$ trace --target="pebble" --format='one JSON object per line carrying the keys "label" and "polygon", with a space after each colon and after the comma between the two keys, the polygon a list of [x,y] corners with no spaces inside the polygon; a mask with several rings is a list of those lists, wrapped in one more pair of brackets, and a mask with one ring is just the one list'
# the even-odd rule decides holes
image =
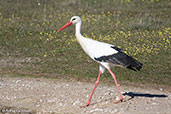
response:
{"label": "pebble", "polygon": [[0,81],[0,86],[4,86],[5,84],[1,82]]}
{"label": "pebble", "polygon": [[157,103],[152,103],[153,105],[157,105]]}
{"label": "pebble", "polygon": [[43,100],[41,99],[39,100],[40,104]]}
{"label": "pebble", "polygon": [[115,113],[118,112],[118,109],[114,109],[111,113]]}
{"label": "pebble", "polygon": [[91,112],[90,113],[96,112],[100,112],[104,110],[102,109],[97,108],[89,111]]}
{"label": "pebble", "polygon": [[118,96],[114,99],[116,99],[116,101],[120,99],[119,98]]}
{"label": "pebble", "polygon": [[163,91],[163,89],[161,88],[158,90]]}
{"label": "pebble", "polygon": [[77,100],[71,105],[75,105],[81,103],[79,102],[81,101]]}
{"label": "pebble", "polygon": [[16,80],[15,84],[16,83],[18,83],[22,81],[20,80]]}
{"label": "pebble", "polygon": [[70,84],[66,84],[67,88],[69,85]]}
{"label": "pebble", "polygon": [[153,97],[152,100],[155,100],[157,98]]}
{"label": "pebble", "polygon": [[40,104],[36,104],[36,107],[40,107]]}

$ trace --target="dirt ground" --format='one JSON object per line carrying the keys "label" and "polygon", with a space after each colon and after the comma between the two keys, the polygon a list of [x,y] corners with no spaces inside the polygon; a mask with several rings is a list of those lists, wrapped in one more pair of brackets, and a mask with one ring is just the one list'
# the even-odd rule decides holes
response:
{"label": "dirt ground", "polygon": [[81,82],[77,81],[71,81],[51,79],[39,78],[30,78],[2,76],[0,79],[0,113],[5,114],[35,114],[33,113],[40,114],[46,113],[59,114],[171,114],[171,93],[168,89],[162,88],[144,87],[144,88],[132,86],[120,85],[121,91],[124,97],[124,102],[119,103],[114,105],[114,102],[117,98],[118,95],[115,86],[108,86],[104,84],[99,84],[92,99],[91,105],[85,108],[79,108],[86,103],[92,90],[94,86],[94,83]]}

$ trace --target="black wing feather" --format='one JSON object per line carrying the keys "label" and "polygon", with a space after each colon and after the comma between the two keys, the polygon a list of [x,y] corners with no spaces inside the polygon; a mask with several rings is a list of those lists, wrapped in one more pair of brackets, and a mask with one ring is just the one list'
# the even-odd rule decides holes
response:
{"label": "black wing feather", "polygon": [[142,67],[142,63],[139,62],[135,59],[130,56],[129,56],[125,53],[119,48],[113,46],[110,48],[112,48],[118,51],[119,52],[111,55],[98,57],[99,58],[93,58],[96,60],[102,62],[107,62],[111,63],[115,65],[126,67],[129,69],[136,71],[138,70],[139,71]]}

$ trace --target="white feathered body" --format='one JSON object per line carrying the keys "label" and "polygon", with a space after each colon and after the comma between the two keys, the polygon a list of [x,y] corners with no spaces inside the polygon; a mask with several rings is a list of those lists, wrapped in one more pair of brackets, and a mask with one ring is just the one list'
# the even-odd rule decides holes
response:
{"label": "white feathered body", "polygon": [[[113,46],[114,48],[114,45],[102,42],[87,38],[80,36],[76,36],[78,41],[79,41],[80,44],[83,50],[94,60],[94,58],[98,58],[102,56],[106,56],[114,54],[118,52],[118,51],[111,48]],[[81,38],[78,38],[79,37]]]}

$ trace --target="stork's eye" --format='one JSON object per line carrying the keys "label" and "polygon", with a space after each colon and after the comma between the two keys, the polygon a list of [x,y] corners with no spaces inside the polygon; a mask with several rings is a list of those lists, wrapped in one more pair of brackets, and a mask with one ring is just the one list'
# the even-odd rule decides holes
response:
{"label": "stork's eye", "polygon": [[76,20],[76,18],[73,18],[72,21]]}

